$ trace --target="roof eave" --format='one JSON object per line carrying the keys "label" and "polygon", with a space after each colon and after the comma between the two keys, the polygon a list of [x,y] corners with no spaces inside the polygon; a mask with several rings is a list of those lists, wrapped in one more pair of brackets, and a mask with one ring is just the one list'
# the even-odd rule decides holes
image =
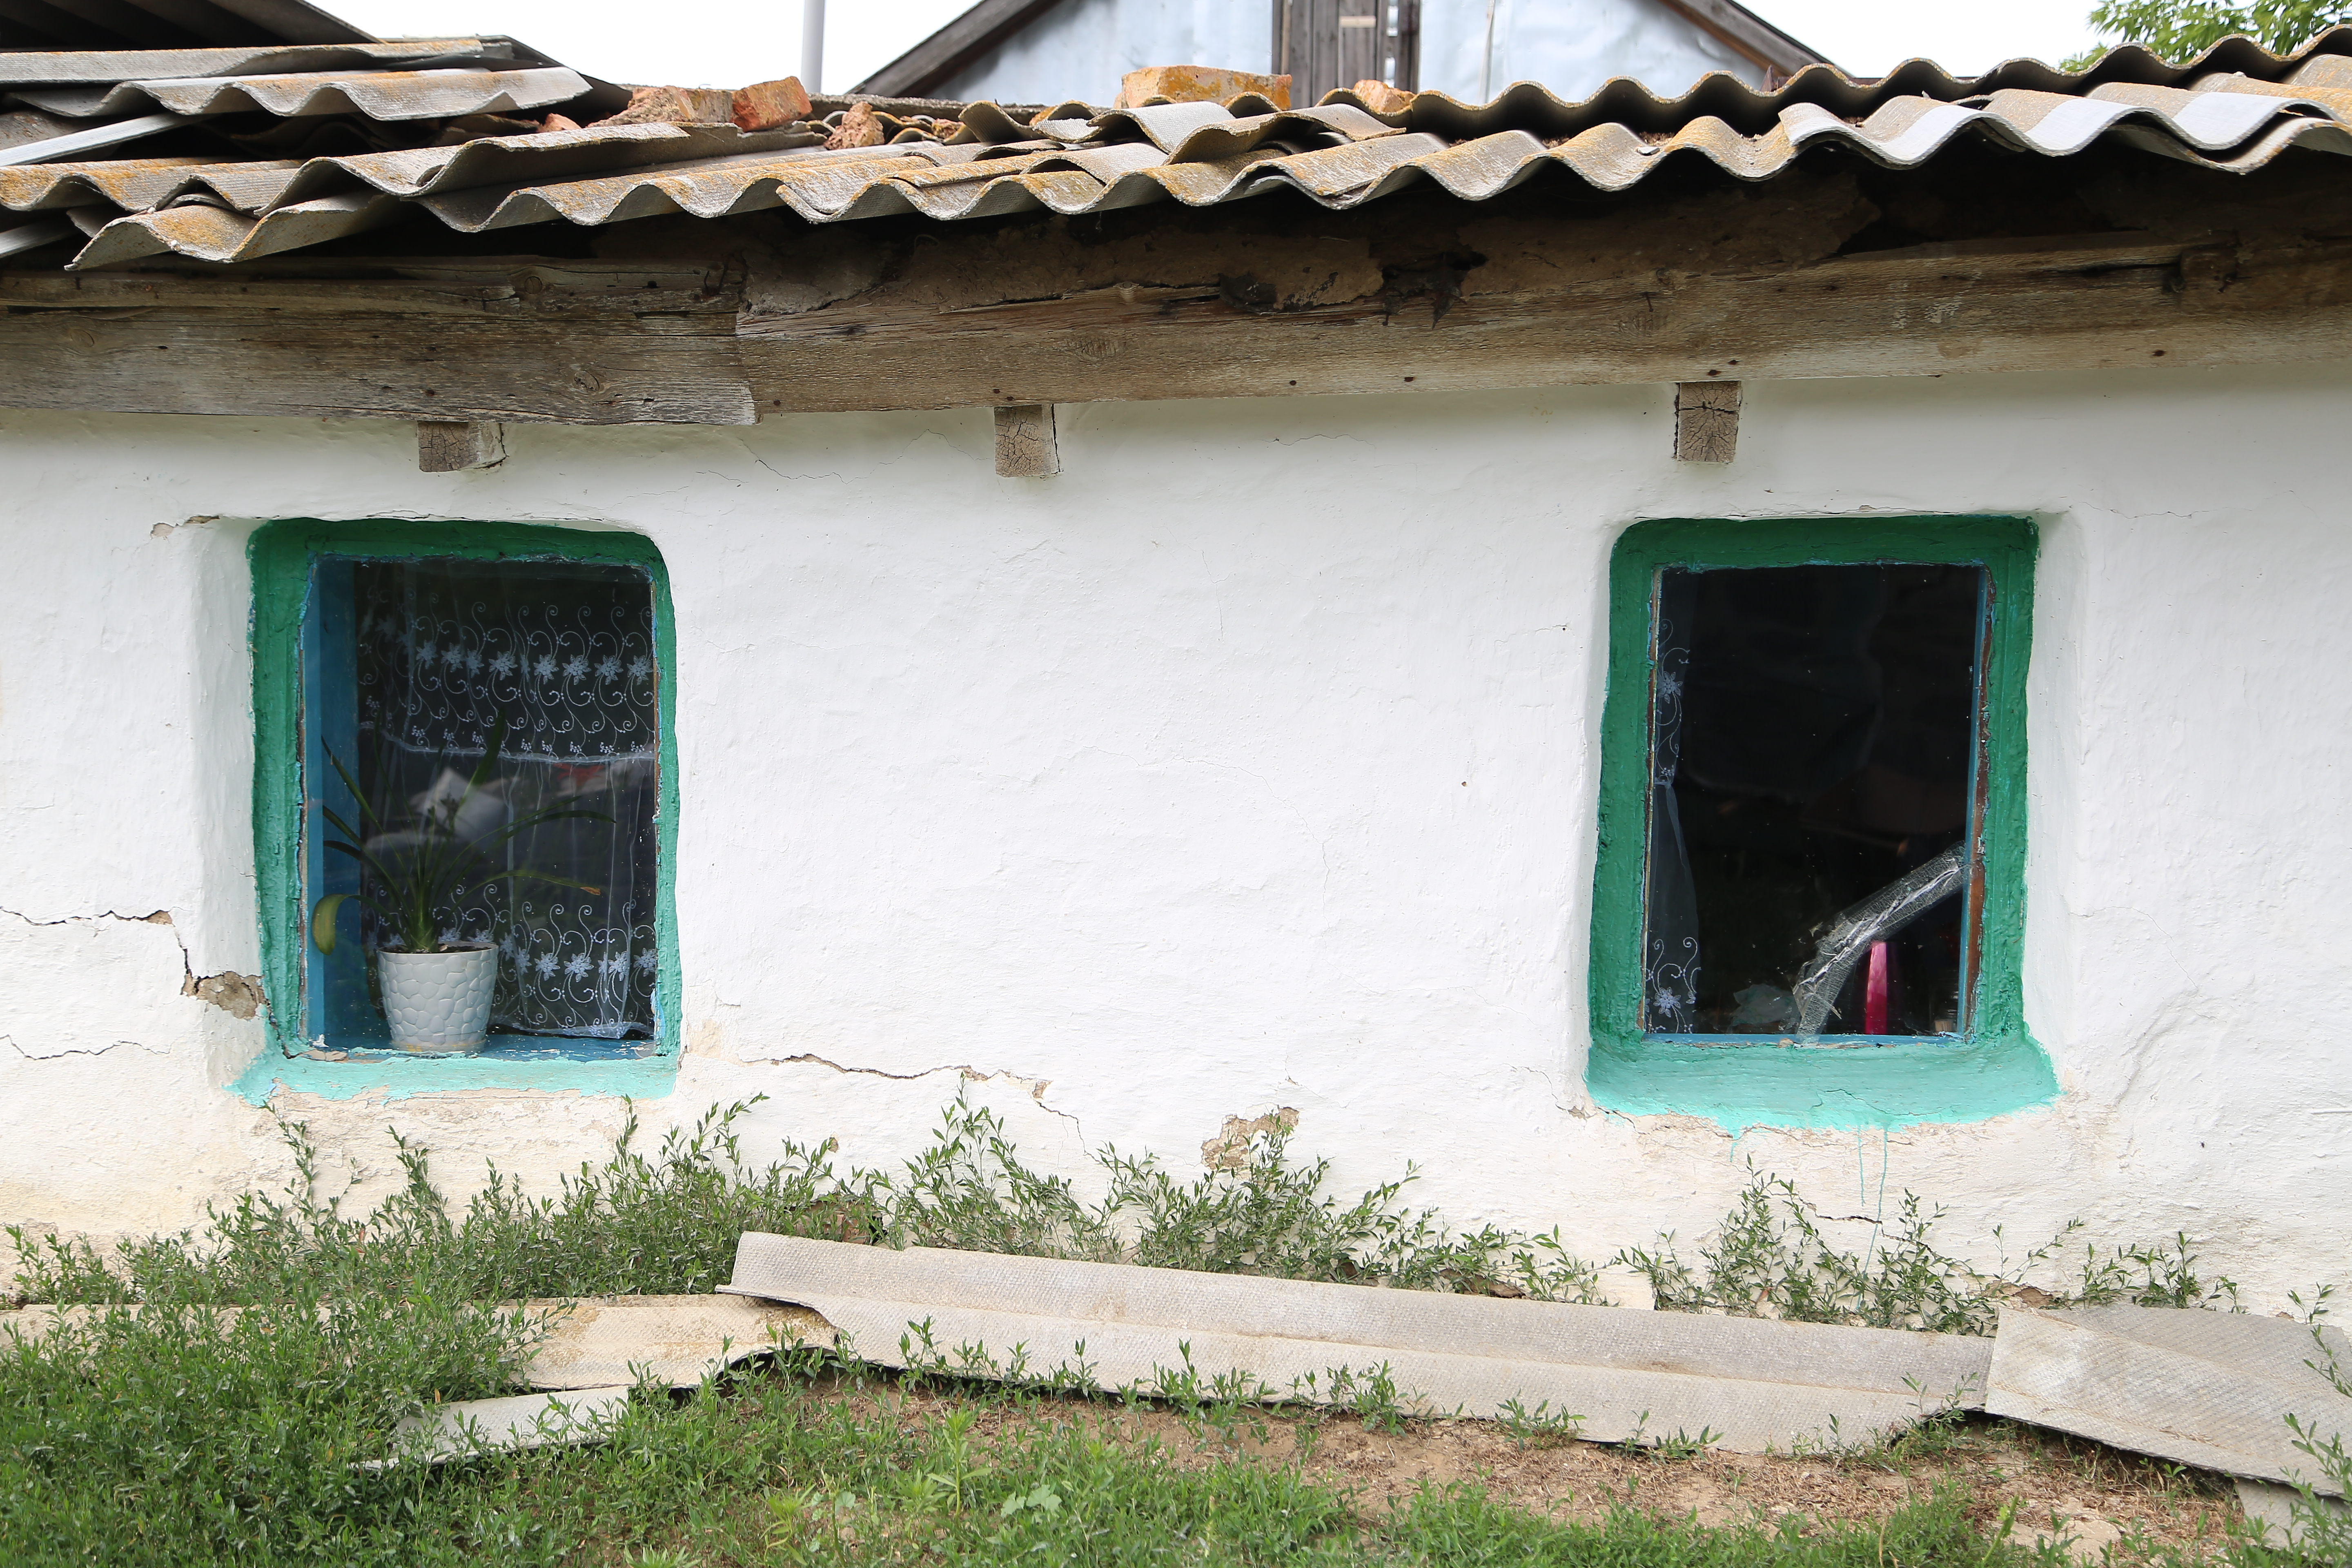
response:
{"label": "roof eave", "polygon": [[929,37],[858,83],[851,91],[888,97],[924,98],[1042,15],[1061,4],[1063,0],[980,0]]}
{"label": "roof eave", "polygon": [[1786,79],[1811,64],[1834,65],[1826,56],[1788,35],[1734,0],[1657,0],[1660,4],[1679,15],[1754,64]]}

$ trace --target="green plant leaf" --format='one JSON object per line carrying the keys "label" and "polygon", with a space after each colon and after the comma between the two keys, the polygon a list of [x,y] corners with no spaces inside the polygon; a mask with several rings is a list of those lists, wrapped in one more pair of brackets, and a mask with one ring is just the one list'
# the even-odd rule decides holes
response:
{"label": "green plant leaf", "polygon": [[349,894],[331,894],[320,900],[314,910],[311,924],[311,937],[320,954],[333,953],[336,940],[334,921],[341,904],[353,896]]}

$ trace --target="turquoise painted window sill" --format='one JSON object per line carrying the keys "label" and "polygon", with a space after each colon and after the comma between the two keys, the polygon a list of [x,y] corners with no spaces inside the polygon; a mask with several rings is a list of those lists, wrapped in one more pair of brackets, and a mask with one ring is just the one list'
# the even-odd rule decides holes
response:
{"label": "turquoise painted window sill", "polygon": [[[1997,516],[1789,520],[1785,521],[1675,519],[1637,522],[1621,536],[1611,557],[1608,678],[1601,727],[1601,768],[1589,984],[1593,1033],[1586,1090],[1602,1110],[1630,1115],[1677,1114],[1704,1118],[1731,1131],[1755,1126],[1841,1128],[1978,1121],[2050,1102],[2059,1091],[2052,1063],[2024,1025],[2021,981],[2026,826],[2026,687],[2037,535],[2030,520]],[[1874,563],[1971,563],[1984,567],[1990,585],[1984,637],[1979,765],[1985,782],[1979,832],[1981,875],[1980,952],[1966,1036],[1828,1045],[1780,1044],[1765,1037],[1708,1045],[1643,1029],[1640,951],[1650,768],[1653,594],[1662,569]]]}
{"label": "turquoise painted window sill", "polygon": [[2049,1058],[2029,1037],[1992,1041],[1912,1039],[1866,1046],[1828,1047],[1747,1042],[1735,1046],[1692,1045],[1653,1037],[1626,1041],[1595,1040],[1588,1062],[1587,1090],[1601,1109],[1627,1115],[1679,1114],[1705,1118],[1732,1131],[1757,1125],[1829,1128],[1877,1127],[1975,1121],[2049,1101],[2059,1090]]}
{"label": "turquoise painted window sill", "polygon": [[396,1051],[362,1049],[289,1057],[268,1048],[232,1087],[249,1104],[263,1106],[278,1089],[337,1100],[381,1091],[389,1099],[484,1089],[522,1089],[583,1095],[646,1098],[666,1095],[674,1085],[679,1058],[674,1054],[659,1052],[650,1041],[614,1041],[494,1036],[480,1054],[472,1057],[413,1055]]}

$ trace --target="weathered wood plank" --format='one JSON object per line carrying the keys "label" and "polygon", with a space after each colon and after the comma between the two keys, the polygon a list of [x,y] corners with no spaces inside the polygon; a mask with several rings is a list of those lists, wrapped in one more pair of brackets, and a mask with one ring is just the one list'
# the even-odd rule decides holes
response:
{"label": "weathered wood plank", "polygon": [[302,312],[155,309],[109,312],[50,310],[14,312],[0,320],[0,406],[132,412],[398,418],[470,422],[750,424],[756,416],[735,340],[724,318],[680,316],[507,320],[366,314],[331,319]]}
{"label": "weathered wood plank", "polygon": [[0,274],[0,305],[14,309],[66,310],[146,308],[299,310],[332,314],[372,313],[517,316],[563,311],[733,314],[737,301],[706,268],[584,262],[546,263],[520,260],[401,264],[399,278],[279,277],[250,268],[196,277],[166,272],[26,272]]}
{"label": "weathered wood plank", "polygon": [[1736,458],[1741,383],[1717,381],[1678,384],[1676,390],[1675,458],[1681,462],[1729,463]]}
{"label": "weathered wood plank", "polygon": [[494,467],[507,458],[502,424],[437,421],[418,421],[419,470],[428,472],[457,472]]}
{"label": "weathered wood plank", "polygon": [[1003,478],[1047,478],[1060,472],[1054,409],[1051,405],[1000,405],[994,409],[995,471]]}
{"label": "weathered wood plank", "polygon": [[301,282],[118,275],[126,291],[57,278],[23,287],[39,304],[0,291],[0,405],[147,412],[393,417],[464,422],[742,423],[773,413],[1055,404],[1141,399],[1415,392],[1513,386],[1880,376],[2352,360],[2352,244],[2264,248],[2112,237],[1971,242],[1706,274],[1648,268],[1547,287],[1482,291],[1473,268],[1455,292],[1373,290],[1308,306],[1271,308],[1222,285],[1091,288],[1055,297],[950,308],[877,288],[793,313],[724,313],[706,289],[680,310],[675,289],[608,290],[606,309],[547,308],[518,288],[521,309],[505,315],[479,276],[393,284],[450,290],[404,309],[331,310],[331,291],[353,283],[323,279],[298,308],[233,300],[228,286],[291,289]]}
{"label": "weathered wood plank", "polygon": [[1252,314],[1212,289],[1116,289],[926,315],[843,302],[792,318],[746,318],[743,353],[764,416],[782,411],[1458,390],[1495,386],[1832,378],[2352,359],[2352,247],[2213,252],[2124,236],[2103,241],[1969,243],[1840,258],[1783,270],[1707,276],[1651,272],[1541,292],[1480,294],[1472,280],[1441,314],[1417,300],[1399,310],[1379,296],[1299,310]]}

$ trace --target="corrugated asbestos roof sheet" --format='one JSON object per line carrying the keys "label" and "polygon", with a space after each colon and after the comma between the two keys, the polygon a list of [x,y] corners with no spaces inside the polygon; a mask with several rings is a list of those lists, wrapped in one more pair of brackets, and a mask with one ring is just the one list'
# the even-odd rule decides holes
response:
{"label": "corrugated asbestos roof sheet", "polygon": [[[1261,99],[1105,110],[1074,102],[1034,112],[971,103],[954,117],[879,114],[881,146],[823,147],[841,118],[751,133],[730,125],[646,123],[532,130],[541,112],[589,101],[592,83],[492,39],[285,48],[0,56],[0,87],[38,135],[0,148],[1,206],[29,220],[0,230],[0,257],[80,240],[66,266],[86,268],[165,254],[226,263],[302,248],[423,213],[463,234],[561,220],[589,226],[677,212],[708,218],[780,206],[824,224],[908,213],[945,221],[1044,209],[1067,216],[1168,200],[1200,207],[1285,189],[1346,209],[1427,181],[1465,200],[1485,200],[1551,169],[1603,191],[1625,190],[1675,158],[1702,157],[1743,180],[1766,180],[1811,146],[1835,143],[1891,168],[1918,166],[1959,139],[1979,137],[2021,151],[2061,158],[2105,140],[2221,170],[2251,170],[2294,148],[2352,153],[2352,28],[2336,29],[2285,58],[2234,39],[2185,68],[2122,48],[2078,76],[2024,60],[1966,80],[1917,61],[1873,84],[1815,67],[1769,95],[1716,75],[1674,100],[1622,79],[1579,104],[1522,82],[1481,106],[1428,91],[1379,113],[1349,91],[1286,112]],[[84,159],[90,142],[141,128],[213,137],[250,155]],[[339,123],[366,150],[309,157],[319,125]]]}

